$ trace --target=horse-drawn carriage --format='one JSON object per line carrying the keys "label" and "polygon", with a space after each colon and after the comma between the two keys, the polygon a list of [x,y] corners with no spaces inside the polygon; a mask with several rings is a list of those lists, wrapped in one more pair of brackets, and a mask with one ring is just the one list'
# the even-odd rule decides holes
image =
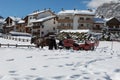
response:
{"label": "horse-drawn carriage", "polygon": [[71,49],[76,50],[94,50],[96,46],[97,47],[99,43],[99,41],[95,40],[94,42],[92,41],[85,41],[84,43],[80,43],[80,44],[75,42],[73,39],[67,39],[63,40],[63,46],[67,49],[73,48]]}
{"label": "horse-drawn carriage", "polygon": [[54,46],[56,50],[58,46],[58,48],[61,49],[65,48],[68,49],[72,48],[74,50],[94,50],[96,46],[97,47],[99,45],[99,41],[97,40],[90,42],[92,41],[86,41],[83,43],[76,43],[72,38],[68,38],[60,41],[58,44],[57,46],[57,44],[54,38],[33,38],[32,40],[31,38],[31,43],[34,43],[38,49],[41,45],[41,48],[43,48],[43,46],[49,46],[50,49],[53,49]]}

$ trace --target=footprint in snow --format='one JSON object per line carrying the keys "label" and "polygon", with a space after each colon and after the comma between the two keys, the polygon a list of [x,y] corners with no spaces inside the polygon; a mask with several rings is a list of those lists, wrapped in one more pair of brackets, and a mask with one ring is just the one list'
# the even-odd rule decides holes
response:
{"label": "footprint in snow", "polygon": [[32,56],[27,56],[29,57],[25,57],[28,58],[32,58]]}
{"label": "footprint in snow", "polygon": [[43,77],[39,77],[33,80],[47,80],[43,78],[41,78]]}
{"label": "footprint in snow", "polygon": [[5,61],[14,61],[14,59],[8,59]]}
{"label": "footprint in snow", "polygon": [[56,80],[60,80],[66,77],[64,76],[56,76],[52,78]]}
{"label": "footprint in snow", "polygon": [[68,78],[73,79],[74,79],[74,80],[79,78],[81,75],[77,74],[76,74],[74,75],[73,75]]}
{"label": "footprint in snow", "polygon": [[17,71],[12,70],[14,71],[9,71],[10,75],[13,76],[18,76],[20,74],[16,74]]}
{"label": "footprint in snow", "polygon": [[73,66],[75,64],[72,63],[70,64],[64,64],[67,66]]}
{"label": "footprint in snow", "polygon": [[19,76],[19,74],[12,73],[9,75],[14,76]]}
{"label": "footprint in snow", "polygon": [[36,68],[30,68],[30,70],[36,70]]}
{"label": "footprint in snow", "polygon": [[73,68],[74,69],[70,69],[73,71],[77,70]]}
{"label": "footprint in snow", "polygon": [[9,71],[9,73],[16,73],[16,71],[12,70],[14,71]]}
{"label": "footprint in snow", "polygon": [[101,73],[99,72],[94,72],[94,74],[99,75]]}
{"label": "footprint in snow", "polygon": [[83,76],[84,80],[86,79],[90,80],[90,78],[88,77],[84,77]]}
{"label": "footprint in snow", "polygon": [[115,72],[120,73],[120,69],[115,69],[114,73]]}
{"label": "footprint in snow", "polygon": [[63,65],[58,65],[58,67],[63,67]]}
{"label": "footprint in snow", "polygon": [[47,66],[42,66],[46,68],[49,66],[45,65]]}
{"label": "footprint in snow", "polygon": [[42,55],[45,56],[49,56],[47,55]]}

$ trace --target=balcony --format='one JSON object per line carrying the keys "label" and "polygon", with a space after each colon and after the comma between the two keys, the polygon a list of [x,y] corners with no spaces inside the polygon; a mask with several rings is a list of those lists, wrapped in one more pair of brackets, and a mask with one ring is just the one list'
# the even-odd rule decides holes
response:
{"label": "balcony", "polygon": [[84,26],[78,26],[78,29],[90,29],[88,27]]}
{"label": "balcony", "polygon": [[12,27],[14,25],[10,24],[6,24],[6,27]]}
{"label": "balcony", "polygon": [[93,23],[93,20],[78,20],[78,23]]}
{"label": "balcony", "polygon": [[39,29],[41,27],[39,26],[32,26],[33,29]]}
{"label": "balcony", "polygon": [[58,22],[61,23],[73,23],[73,20],[71,19],[59,19]]}
{"label": "balcony", "polygon": [[59,26],[56,28],[61,29],[73,29],[73,26]]}

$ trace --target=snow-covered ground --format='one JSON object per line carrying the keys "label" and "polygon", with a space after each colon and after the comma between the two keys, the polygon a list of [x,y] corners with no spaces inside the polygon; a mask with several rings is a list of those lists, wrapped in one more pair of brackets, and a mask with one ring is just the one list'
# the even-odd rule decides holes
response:
{"label": "snow-covered ground", "polygon": [[[120,80],[120,42],[111,42],[101,41],[99,47],[94,51],[84,51],[64,50],[48,50],[47,46],[46,48],[45,46],[44,49],[32,48],[19,48],[11,47],[13,48],[1,47],[0,50],[0,80]],[[31,44],[28,42],[18,42],[10,40],[8,40],[0,38],[0,43],[4,43],[27,44]]]}

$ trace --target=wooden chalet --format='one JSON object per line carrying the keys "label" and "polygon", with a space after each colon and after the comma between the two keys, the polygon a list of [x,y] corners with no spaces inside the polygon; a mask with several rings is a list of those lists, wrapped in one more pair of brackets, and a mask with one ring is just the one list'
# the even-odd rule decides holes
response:
{"label": "wooden chalet", "polygon": [[108,29],[108,32],[115,34],[118,33],[116,34],[120,34],[120,21],[116,18],[112,18],[106,22],[106,25]]}

